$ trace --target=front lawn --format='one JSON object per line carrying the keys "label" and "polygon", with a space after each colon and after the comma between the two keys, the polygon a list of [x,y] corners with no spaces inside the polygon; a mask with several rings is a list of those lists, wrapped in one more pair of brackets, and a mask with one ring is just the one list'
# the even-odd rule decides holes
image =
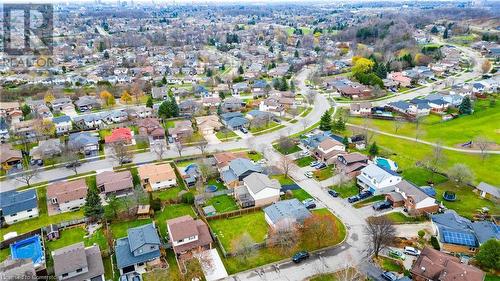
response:
{"label": "front lawn", "polygon": [[301,148],[297,145],[295,145],[289,148],[283,148],[278,144],[274,144],[273,147],[275,149],[279,152],[284,155],[286,155],[301,151]]}
{"label": "front lawn", "polygon": [[403,273],[404,269],[404,267],[401,262],[390,258],[386,257],[379,256],[378,258],[374,258],[374,259],[380,266],[384,271],[390,271],[394,272]]}
{"label": "front lawn", "polygon": [[254,133],[262,132],[260,131],[268,130],[275,127],[281,125],[273,121],[271,121],[266,125],[258,127],[252,127],[248,130],[253,134]]}
{"label": "front lawn", "polygon": [[299,199],[297,200],[302,201],[309,198],[312,198],[312,196],[304,190],[300,188],[299,189],[291,190],[294,198]]}
{"label": "front lawn", "polygon": [[233,198],[231,196],[227,195],[220,195],[211,198],[207,200],[205,206],[211,205],[216,209],[217,213],[222,213],[237,210],[239,209],[237,204]]}
{"label": "front lawn", "polygon": [[357,186],[355,181],[351,181],[340,185],[331,187],[331,189],[335,190],[339,195],[342,198],[347,198],[355,195],[359,193],[359,189]]}
{"label": "front lawn", "polygon": [[334,173],[333,172],[333,167],[331,166],[327,166],[327,167],[321,170],[317,170],[313,172],[314,178],[319,181],[322,181],[332,177]]}
{"label": "front lawn", "polygon": [[127,236],[127,229],[147,224],[152,222],[152,220],[150,219],[143,219],[139,220],[135,220],[115,222],[114,222],[110,224],[111,231],[115,239],[121,238]]}
{"label": "front lawn", "polygon": [[305,156],[307,157],[300,158],[295,160],[295,163],[300,167],[304,167],[309,166],[312,162],[316,160],[314,157],[310,156]]}
{"label": "front lawn", "polygon": [[246,154],[247,158],[251,160],[256,162],[264,158],[262,154],[258,152],[254,151],[252,152],[247,152]]}
{"label": "front lawn", "polygon": [[296,183],[290,178],[292,177],[285,177],[285,175],[283,174],[279,175],[273,175],[269,177],[272,179],[277,179],[280,183],[282,185],[291,185]]}
{"label": "front lawn", "polygon": [[268,231],[268,226],[264,218],[264,212],[258,210],[257,212],[246,214],[239,216],[225,219],[213,220],[209,221],[210,226],[221,242],[227,252],[231,252],[232,248],[232,244],[234,240],[240,238],[246,231],[251,236],[255,243],[260,243],[264,241]]}
{"label": "front lawn", "polygon": [[186,215],[190,215],[195,219],[196,215],[191,205],[183,204],[171,204],[173,205],[168,205],[164,207],[161,211],[155,213],[154,219],[157,226],[162,236],[165,237],[167,236],[167,231],[166,222],[167,220]]}
{"label": "front lawn", "polygon": [[372,196],[367,199],[357,202],[354,205],[353,203],[353,207],[357,208],[361,208],[376,202],[384,200],[385,196],[383,195],[375,195],[377,196]]}
{"label": "front lawn", "polygon": [[389,219],[395,224],[402,224],[419,223],[423,222],[427,220],[425,217],[413,217],[407,216],[404,214],[400,212],[392,212],[385,215],[384,216]]}
{"label": "front lawn", "polygon": [[231,130],[227,130],[227,132],[223,131],[220,131],[215,134],[218,139],[222,141],[223,141],[234,138],[238,136],[235,132]]}

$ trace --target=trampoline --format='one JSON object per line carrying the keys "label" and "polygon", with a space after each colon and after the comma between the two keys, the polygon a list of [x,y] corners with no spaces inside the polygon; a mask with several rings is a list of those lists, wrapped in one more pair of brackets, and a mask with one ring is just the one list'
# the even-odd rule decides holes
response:
{"label": "trampoline", "polygon": [[381,157],[377,157],[373,160],[375,160],[375,162],[378,166],[383,168],[387,170],[393,171],[397,171],[398,169],[398,165],[393,161],[389,159]]}
{"label": "trampoline", "polygon": [[209,185],[208,187],[207,185],[206,192],[213,192],[217,191],[218,187],[217,189],[217,186],[213,185]]}
{"label": "trampoline", "polygon": [[454,192],[450,191],[445,191],[443,194],[443,198],[444,200],[452,202],[456,200],[456,194]]}
{"label": "trampoline", "polygon": [[41,237],[39,235],[35,235],[15,242],[10,245],[11,255],[13,259],[31,259],[36,267],[37,267],[43,264],[45,260],[44,250],[43,249]]}

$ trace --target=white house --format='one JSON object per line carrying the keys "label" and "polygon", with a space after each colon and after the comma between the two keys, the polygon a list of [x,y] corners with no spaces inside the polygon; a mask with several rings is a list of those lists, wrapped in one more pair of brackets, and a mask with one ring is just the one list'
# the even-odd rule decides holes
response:
{"label": "white house", "polygon": [[389,170],[384,169],[375,164],[370,164],[361,170],[361,174],[357,176],[357,184],[364,189],[366,189],[375,195],[384,194],[395,190],[395,185],[399,183],[403,178],[398,174]]}
{"label": "white house", "polygon": [[237,193],[238,200],[242,206],[249,200],[254,202],[254,206],[262,206],[270,204],[276,202],[280,199],[280,192],[281,186],[278,181],[274,179],[270,179],[267,175],[259,173],[254,172],[249,175],[243,179],[243,185],[239,191]]}
{"label": "white house", "polygon": [[371,114],[372,104],[369,102],[363,102],[361,103],[352,103],[350,106],[350,114],[353,115],[369,115]]}
{"label": "white house", "polygon": [[1,215],[0,220],[2,220],[8,224],[12,224],[21,221],[39,216],[37,201],[37,197],[36,190],[31,189],[23,191],[9,191],[0,193],[0,213]]}
{"label": "white house", "polygon": [[167,164],[159,164],[161,165],[152,164],[140,166],[138,169],[138,174],[141,180],[142,186],[147,190],[154,191],[170,187],[177,185],[175,172],[168,162]]}
{"label": "white house", "polygon": [[70,117],[66,115],[62,115],[64,116],[54,117],[52,120],[55,126],[57,135],[58,134],[63,134],[69,132],[72,128],[72,122]]}
{"label": "white house", "polygon": [[86,184],[85,179],[80,179],[72,181],[64,182],[57,182],[50,184],[47,188],[47,199],[51,207],[61,212],[66,212],[75,210],[81,208],[85,203],[87,192],[87,188]]}

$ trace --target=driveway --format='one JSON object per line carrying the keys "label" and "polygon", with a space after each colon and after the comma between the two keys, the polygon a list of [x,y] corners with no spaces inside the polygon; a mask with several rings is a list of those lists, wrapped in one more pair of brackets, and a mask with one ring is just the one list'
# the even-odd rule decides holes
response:
{"label": "driveway", "polygon": [[205,139],[208,143],[209,144],[219,144],[222,142],[217,138],[216,134],[212,133],[207,133],[203,135]]}
{"label": "driveway", "polygon": [[253,136],[250,132],[246,133],[246,134],[242,132],[239,130],[233,130],[234,133],[243,139],[247,139],[253,137]]}

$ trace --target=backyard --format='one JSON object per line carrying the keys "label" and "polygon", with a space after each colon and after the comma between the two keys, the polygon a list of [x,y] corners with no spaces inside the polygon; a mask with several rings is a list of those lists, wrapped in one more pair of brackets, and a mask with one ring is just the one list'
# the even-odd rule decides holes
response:
{"label": "backyard", "polygon": [[205,206],[211,205],[216,209],[217,213],[222,213],[237,210],[239,209],[237,204],[234,199],[230,196],[225,194],[223,195],[216,196],[211,198],[206,201]]}
{"label": "backyard", "polygon": [[389,219],[395,224],[401,224],[420,223],[426,221],[426,217],[411,217],[404,214],[400,212],[391,212],[383,216]]}
{"label": "backyard", "polygon": [[175,186],[170,188],[159,190],[160,191],[155,191],[152,193],[153,197],[154,198],[158,198],[162,201],[166,201],[171,200],[178,198],[178,193],[185,189],[178,186]]}
{"label": "backyard", "polygon": [[134,219],[136,220],[122,221],[117,221],[110,224],[111,231],[113,235],[113,238],[117,239],[119,238],[126,237],[127,235],[127,230],[130,228],[141,226],[152,222],[152,220],[150,219],[144,219],[140,220]]}
{"label": "backyard", "polygon": [[191,205],[183,204],[174,204],[170,205],[166,205],[161,211],[155,212],[154,220],[163,238],[167,236],[167,231],[166,222],[167,220],[186,215],[190,215],[195,219],[196,215]]}

